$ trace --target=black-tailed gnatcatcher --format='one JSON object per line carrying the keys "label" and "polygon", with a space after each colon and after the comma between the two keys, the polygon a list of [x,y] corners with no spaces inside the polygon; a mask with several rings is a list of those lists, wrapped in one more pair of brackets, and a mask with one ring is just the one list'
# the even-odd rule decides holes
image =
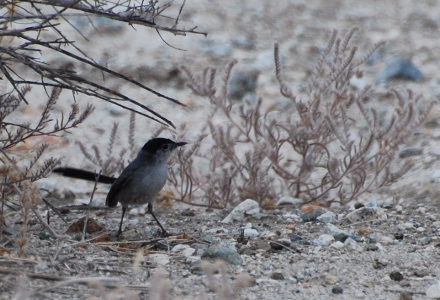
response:
{"label": "black-tailed gnatcatcher", "polygon": [[[122,204],[122,215],[117,236],[122,233],[122,225],[124,216],[128,206],[137,205],[148,203],[147,209],[161,229],[162,235],[167,235],[166,231],[153,213],[153,204],[159,191],[164,187],[167,179],[167,162],[173,151],[177,148],[186,144],[185,142],[175,142],[169,139],[163,138],[154,138],[149,141],[143,146],[138,155],[122,172],[120,176],[116,179],[106,176],[100,176],[98,182],[113,183],[106,199],[106,205],[110,207],[116,206],[118,202]],[[89,180],[96,180],[95,175],[91,172],[69,168],[58,168],[53,171],[61,173],[65,176]]]}

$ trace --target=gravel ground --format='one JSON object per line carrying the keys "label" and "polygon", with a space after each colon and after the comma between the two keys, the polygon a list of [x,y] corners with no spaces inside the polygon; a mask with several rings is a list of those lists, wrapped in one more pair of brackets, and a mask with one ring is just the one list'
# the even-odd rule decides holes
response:
{"label": "gravel ground", "polygon": [[[90,211],[90,219],[96,222],[97,232],[90,235],[94,241],[78,242],[77,233],[65,233],[69,226],[86,215],[84,208],[70,209],[63,214],[67,224],[54,214],[51,218],[51,228],[64,235],[58,239],[51,238],[33,216],[28,233],[26,257],[17,257],[17,239],[3,234],[0,250],[0,299],[67,299],[163,299],[166,294],[171,299],[426,299],[434,295],[440,298],[440,291],[430,287],[438,282],[440,245],[438,213],[440,153],[438,143],[440,133],[439,108],[435,105],[427,120],[403,146],[413,149],[415,167],[396,183],[371,194],[365,194],[346,207],[317,208],[291,204],[238,216],[230,223],[222,222],[234,207],[222,211],[194,207],[172,202],[157,203],[157,215],[173,235],[167,239],[157,237],[156,225],[143,208],[133,209],[125,223],[123,243],[114,239],[121,211],[100,209]],[[184,76],[175,70],[182,64],[198,72],[209,66],[221,68],[235,58],[239,61],[234,72],[238,73],[256,69],[260,73],[254,94],[272,101],[283,101],[274,75],[273,44],[279,42],[289,80],[299,92],[332,29],[345,32],[354,26],[360,28],[355,40],[364,54],[373,43],[385,40],[386,44],[374,62],[367,66],[364,80],[353,85],[374,82],[387,64],[398,58],[411,61],[423,74],[422,80],[396,80],[377,87],[384,90],[394,87],[421,92],[426,100],[439,99],[438,78],[440,43],[437,39],[440,5],[437,1],[334,1],[285,1],[275,4],[251,1],[229,2],[188,0],[181,20],[189,27],[197,25],[200,30],[208,32],[208,37],[197,36],[175,37],[164,33],[167,43],[187,51],[179,51],[168,46],[153,31],[103,23],[100,32],[86,27],[83,32],[91,38],[89,42],[77,41],[90,49],[92,56],[116,70],[123,71],[165,94],[181,100],[189,106],[182,109],[109,79],[111,87],[141,99],[174,122],[177,128],[183,124],[197,132],[203,124],[198,122],[206,113],[204,104],[186,88]],[[63,158],[64,165],[94,170],[95,166],[86,161],[75,143],[79,141],[105,147],[113,121],[128,127],[129,113],[95,100],[78,97],[81,106],[90,101],[96,106],[95,114],[78,129],[53,141],[52,155]],[[48,197],[53,205],[60,207],[89,201],[92,184],[52,176],[41,181],[41,185],[59,197]],[[157,127],[150,121],[138,119],[139,148]],[[220,257],[230,263],[200,263],[201,258],[212,245],[220,247]],[[98,186],[95,203],[99,208],[103,205],[108,186]],[[20,224],[13,221],[19,214],[10,213],[7,222],[12,234],[20,232]],[[21,118],[32,118],[39,114],[38,106],[23,108]],[[112,39],[112,47],[104,46]]]}

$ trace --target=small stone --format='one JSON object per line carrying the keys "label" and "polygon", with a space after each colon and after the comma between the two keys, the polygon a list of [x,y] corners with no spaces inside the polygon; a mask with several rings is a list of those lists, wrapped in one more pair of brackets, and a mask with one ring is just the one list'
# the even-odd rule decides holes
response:
{"label": "small stone", "polygon": [[45,231],[41,232],[40,231],[39,236],[38,234],[40,240],[46,240],[50,239],[51,235],[49,232]]}
{"label": "small stone", "polygon": [[355,209],[359,209],[365,207],[365,205],[361,203],[356,203],[354,206]]}
{"label": "small stone", "polygon": [[199,276],[204,274],[204,272],[202,266],[202,261],[198,260],[199,261],[195,261],[190,264],[190,269],[189,269],[192,274],[194,274],[199,275]]}
{"label": "small stone", "polygon": [[332,289],[332,293],[335,294],[343,294],[343,288],[339,286],[334,286]]}
{"label": "small stone", "polygon": [[375,234],[369,234],[367,237],[368,242],[371,243],[377,243],[377,235]]}
{"label": "small stone", "polygon": [[369,207],[379,207],[379,205],[376,199],[372,200],[368,201],[368,203],[364,206]]}
{"label": "small stone", "polygon": [[175,246],[171,249],[171,252],[176,253],[178,253],[186,257],[189,257],[193,255],[196,250],[196,249],[191,248],[189,245],[181,244],[179,244]]}
{"label": "small stone", "polygon": [[399,158],[407,158],[413,156],[421,155],[422,153],[422,149],[414,147],[408,147],[399,152]]}
{"label": "small stone", "polygon": [[401,292],[399,298],[399,300],[411,300],[413,299],[412,295],[406,292]]}
{"label": "small stone", "polygon": [[390,273],[389,276],[392,280],[397,281],[401,281],[405,278],[403,276],[400,272],[396,271],[394,271]]}
{"label": "small stone", "polygon": [[434,284],[428,287],[428,288],[426,291],[426,296],[431,299],[436,299],[440,298],[440,280]]}
{"label": "small stone", "polygon": [[202,254],[201,258],[204,259],[218,260],[222,260],[231,264],[236,265],[241,265],[243,262],[243,260],[236,250],[228,247],[217,245],[213,245],[215,246],[211,246]]}
{"label": "small stone", "polygon": [[225,234],[229,233],[229,230],[223,227],[216,227],[214,228],[213,228],[206,230],[206,233],[213,234]]}
{"label": "small stone", "polygon": [[429,276],[429,273],[425,270],[417,270],[414,272],[414,276],[421,278]]}
{"label": "small stone", "polygon": [[271,249],[271,245],[267,242],[262,240],[258,240],[251,244],[257,249],[260,249],[265,251],[269,251]]}
{"label": "small stone", "polygon": [[301,215],[301,218],[303,222],[308,222],[315,221],[318,217],[327,212],[327,210],[323,208],[316,208]]}
{"label": "small stone", "polygon": [[291,242],[297,242],[302,240],[304,239],[300,236],[296,234],[291,234],[289,237]]}
{"label": "small stone", "polygon": [[278,280],[284,280],[285,278],[283,274],[279,272],[275,272],[271,274],[271,279]]}
{"label": "small stone", "polygon": [[302,200],[298,198],[288,197],[290,196],[285,196],[283,197],[282,197],[276,202],[275,207],[292,206],[299,206],[302,202]]}
{"label": "small stone", "polygon": [[325,223],[333,223],[335,219],[335,214],[332,212],[328,211],[323,214],[322,214],[316,218],[317,220],[322,222]]}
{"label": "small stone", "polygon": [[404,236],[405,235],[401,232],[398,232],[394,234],[394,238],[397,240],[403,240]]}
{"label": "small stone", "polygon": [[244,237],[248,238],[257,237],[259,236],[259,232],[257,230],[249,228],[245,228],[247,229],[244,229],[243,233]]}
{"label": "small stone", "polygon": [[276,251],[280,251],[283,250],[284,247],[281,244],[272,242],[270,244],[272,250]]}
{"label": "small stone", "polygon": [[337,241],[333,243],[329,246],[336,249],[340,249],[344,247],[345,245],[345,244],[339,241]]}
{"label": "small stone", "polygon": [[351,238],[347,238],[344,243],[347,248],[354,250],[358,252],[362,252],[363,250],[363,248],[359,245],[358,245],[356,241]]}
{"label": "small stone", "polygon": [[155,253],[153,254],[149,254],[149,258],[154,264],[161,265],[161,266],[168,265],[170,262],[169,256],[166,254],[159,253]]}
{"label": "small stone", "polygon": [[325,275],[323,279],[326,284],[332,285],[337,284],[335,283],[339,280],[338,279],[336,276],[330,275]]}
{"label": "small stone", "polygon": [[345,220],[346,220],[350,223],[355,223],[363,221],[376,220],[387,220],[387,215],[385,212],[385,210],[379,207],[365,207],[358,209],[346,215]]}
{"label": "small stone", "polygon": [[377,259],[375,259],[373,263],[373,268],[376,269],[384,269],[387,265],[387,263],[385,262],[380,261]]}
{"label": "small stone", "polygon": [[326,224],[326,226],[324,230],[324,233],[329,234],[331,234],[337,242],[338,241],[345,242],[346,239],[348,238],[352,238],[353,240],[357,240],[357,237],[350,234],[340,229],[334,225],[332,224]]}
{"label": "small stone", "polygon": [[249,215],[256,215],[260,213],[259,204],[255,201],[251,199],[246,199],[235,207],[227,217],[223,219],[222,223],[230,223],[234,221],[243,221],[246,216]]}
{"label": "small stone", "polygon": [[418,80],[422,79],[423,76],[420,70],[411,62],[405,59],[398,58],[394,60],[387,64],[382,72],[377,79],[378,82],[385,82],[391,79],[399,79]]}
{"label": "small stone", "polygon": [[252,70],[247,72],[243,72],[235,75],[231,77],[228,84],[228,88],[227,97],[231,100],[239,101],[243,99],[246,95],[250,94],[254,94],[257,87],[257,83],[259,75],[259,72],[256,70]]}
{"label": "small stone", "polygon": [[418,239],[419,243],[422,245],[426,245],[432,242],[433,238],[429,237],[422,237]]}
{"label": "small stone", "polygon": [[377,245],[367,245],[365,249],[367,251],[378,251],[379,249]]}
{"label": "small stone", "polygon": [[324,246],[329,245],[333,242],[335,241],[334,237],[328,234],[323,234],[318,237],[318,238],[313,240],[313,244],[320,246]]}

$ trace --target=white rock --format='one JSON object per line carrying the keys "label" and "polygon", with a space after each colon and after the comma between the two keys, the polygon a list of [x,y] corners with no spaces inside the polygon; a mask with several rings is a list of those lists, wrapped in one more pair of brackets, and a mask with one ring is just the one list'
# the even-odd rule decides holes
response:
{"label": "white rock", "polygon": [[285,197],[282,197],[277,201],[275,206],[277,207],[282,206],[289,206],[287,205],[297,206],[301,204],[302,202],[302,200],[301,199],[287,196],[283,196]]}
{"label": "white rock", "polygon": [[333,241],[334,243],[334,237],[330,235],[326,234],[323,234],[318,237],[318,238],[313,240],[313,244],[320,246],[325,246],[330,245]]}
{"label": "white rock", "polygon": [[439,181],[440,174],[440,170],[436,170],[436,172],[435,170],[431,176],[431,182],[434,183]]}
{"label": "white rock", "polygon": [[363,248],[359,245],[358,245],[356,241],[355,241],[350,237],[346,239],[344,243],[347,248],[352,249],[358,252],[362,252],[363,250]]}
{"label": "white rock", "polygon": [[259,214],[260,210],[259,211],[259,206],[257,202],[251,199],[246,199],[246,200],[242,202],[234,208],[231,212],[222,222],[223,223],[230,223],[234,221],[243,221],[246,215],[254,215]]}
{"label": "white rock", "polygon": [[223,227],[217,227],[213,228],[206,230],[206,232],[212,234],[225,233],[225,234],[229,233],[229,230]]}
{"label": "white rock", "polygon": [[384,247],[379,243],[374,244],[378,247],[378,250],[383,251],[384,251]]}
{"label": "white rock", "polygon": [[344,247],[345,246],[344,243],[340,242],[341,241],[337,241],[333,243],[329,246],[336,249],[340,249]]}
{"label": "white rock", "polygon": [[347,235],[350,235],[346,232],[340,229],[336,226],[332,224],[326,224],[326,227],[324,229],[324,233],[329,234],[334,236],[335,235],[341,234],[349,236]]}
{"label": "white rock", "polygon": [[244,229],[244,237],[257,237],[259,236],[259,232],[256,230],[251,228],[248,228]]}
{"label": "white rock", "polygon": [[172,252],[180,252],[184,250],[185,249],[190,248],[190,246],[188,245],[182,244],[178,244],[172,248],[171,251]]}
{"label": "white rock", "polygon": [[195,252],[196,250],[192,248],[189,245],[179,244],[175,246],[171,249],[171,252],[177,253],[182,255],[186,257],[188,257],[192,256]]}
{"label": "white rock", "polygon": [[317,217],[317,221],[318,220],[324,223],[330,223],[334,222],[335,218],[336,215],[332,212],[331,211],[327,211],[327,212]]}
{"label": "white rock", "polygon": [[148,257],[152,262],[158,265],[163,265],[161,266],[167,265],[170,263],[169,256],[166,254],[157,253],[155,254],[150,254]]}
{"label": "white rock", "polygon": [[345,218],[345,220],[349,221],[350,223],[354,223],[363,221],[374,220],[387,220],[387,215],[384,209],[383,209],[379,207],[363,207],[361,208],[356,210],[348,214]]}
{"label": "white rock", "polygon": [[434,284],[429,287],[426,291],[426,295],[428,298],[435,299],[440,298],[440,280]]}
{"label": "white rock", "polygon": [[414,227],[413,223],[409,222],[405,222],[407,223],[402,224],[402,227],[405,229],[413,229]]}

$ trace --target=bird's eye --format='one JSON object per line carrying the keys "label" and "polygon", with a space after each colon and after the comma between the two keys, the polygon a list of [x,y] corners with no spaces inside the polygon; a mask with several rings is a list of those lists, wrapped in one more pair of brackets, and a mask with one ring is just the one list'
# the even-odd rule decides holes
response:
{"label": "bird's eye", "polygon": [[169,148],[169,145],[167,144],[163,144],[162,146],[162,150],[163,149],[165,150]]}

